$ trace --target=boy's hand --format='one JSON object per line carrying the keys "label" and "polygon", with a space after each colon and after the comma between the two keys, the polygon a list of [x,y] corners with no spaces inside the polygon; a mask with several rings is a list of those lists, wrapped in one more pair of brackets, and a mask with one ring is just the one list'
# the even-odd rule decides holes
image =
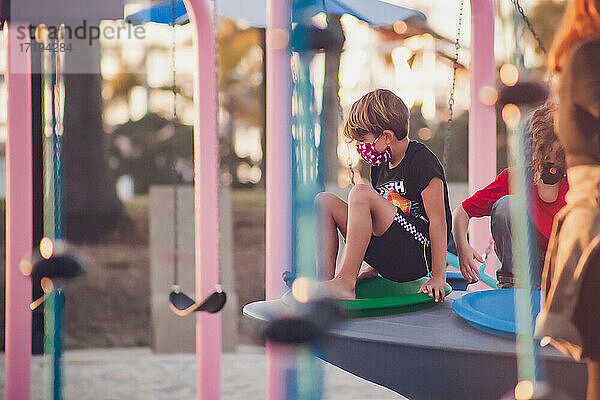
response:
{"label": "boy's hand", "polygon": [[459,264],[461,273],[465,279],[472,283],[478,281],[478,277],[479,273],[478,267],[475,262],[475,260],[481,263],[485,262],[484,261],[481,255],[468,244],[466,246],[458,251]]}
{"label": "boy's hand", "polygon": [[444,276],[444,278],[431,277],[419,290],[418,293],[425,293],[429,295],[429,297],[434,297],[436,302],[443,302],[445,298],[445,285],[446,281]]}
{"label": "boy's hand", "polygon": [[369,266],[366,267],[361,269],[358,275],[357,280],[357,281],[363,279],[372,279],[377,277],[378,276],[378,272],[373,268]]}

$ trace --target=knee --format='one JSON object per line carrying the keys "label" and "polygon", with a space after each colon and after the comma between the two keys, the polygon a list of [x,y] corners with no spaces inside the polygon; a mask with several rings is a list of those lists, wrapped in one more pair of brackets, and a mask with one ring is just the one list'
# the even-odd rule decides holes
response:
{"label": "knee", "polygon": [[356,184],[351,190],[349,194],[348,201],[348,205],[368,203],[373,194],[375,193],[371,186],[367,184]]}
{"label": "knee", "polygon": [[510,229],[510,221],[511,217],[510,212],[510,207],[511,195],[506,195],[497,200],[492,207],[491,214],[491,228],[492,234],[496,234],[505,229]]}

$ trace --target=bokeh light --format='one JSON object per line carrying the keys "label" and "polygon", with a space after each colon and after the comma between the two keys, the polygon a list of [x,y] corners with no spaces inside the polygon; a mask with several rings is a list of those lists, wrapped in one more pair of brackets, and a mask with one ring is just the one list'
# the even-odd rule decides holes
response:
{"label": "bokeh light", "polygon": [[427,127],[423,127],[418,131],[418,135],[419,139],[426,141],[431,139],[433,135],[431,129]]}
{"label": "bokeh light", "polygon": [[503,83],[508,86],[513,86],[517,83],[519,78],[519,74],[518,70],[515,65],[511,64],[503,64],[500,70],[500,78]]}
{"label": "bokeh light", "polygon": [[46,25],[42,23],[37,26],[35,32],[35,40],[39,43],[44,43],[47,38],[49,33]]}
{"label": "bokeh light", "polygon": [[525,380],[518,383],[515,388],[515,400],[528,400],[533,398],[534,392],[534,384],[530,381]]}
{"label": "bokeh light", "polygon": [[401,35],[407,32],[408,28],[407,24],[403,21],[399,20],[400,21],[396,21],[393,25],[393,29],[397,34]]}
{"label": "bokeh light", "polygon": [[274,50],[279,50],[284,48],[288,45],[289,39],[289,34],[286,30],[280,29],[273,29],[269,38],[271,46]]}
{"label": "bokeh light", "polygon": [[510,103],[504,106],[502,110],[502,118],[505,123],[508,127],[512,129],[516,128],[519,122],[521,117],[521,113],[519,107],[514,104]]}
{"label": "bokeh light", "polygon": [[22,260],[20,263],[20,267],[21,273],[25,276],[30,276],[32,271],[32,265],[30,261],[26,260]]}
{"label": "bokeh light", "polygon": [[51,292],[54,288],[54,287],[53,283],[51,279],[47,277],[43,277],[40,282],[42,289],[46,294]]}
{"label": "bokeh light", "polygon": [[53,252],[53,243],[51,239],[47,237],[44,237],[40,242],[39,249],[40,247],[40,252],[41,256],[45,259],[49,259],[52,256]]}
{"label": "bokeh light", "polygon": [[491,86],[485,86],[480,89],[479,94],[480,101],[484,104],[490,106],[495,105],[498,99],[498,93],[497,89]]}
{"label": "bokeh light", "polygon": [[292,293],[294,297],[298,302],[305,303],[311,299],[313,292],[312,284],[311,280],[305,277],[301,277],[293,281],[292,287]]}

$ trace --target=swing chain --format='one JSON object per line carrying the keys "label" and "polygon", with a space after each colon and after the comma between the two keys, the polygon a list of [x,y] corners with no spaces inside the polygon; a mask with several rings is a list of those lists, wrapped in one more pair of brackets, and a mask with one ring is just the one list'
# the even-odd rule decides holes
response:
{"label": "swing chain", "polygon": [[[54,52],[53,59],[55,66],[54,88],[53,99],[54,100],[53,109],[54,136],[55,142],[54,154],[55,162],[55,185],[54,189],[55,211],[55,226],[54,239],[64,239],[63,218],[63,173],[64,166],[63,145],[64,123],[65,90],[64,89],[64,54],[60,52]],[[54,43],[60,45],[61,41],[64,42],[64,24],[61,24],[59,28],[60,32],[57,39],[53,39]]]}
{"label": "swing chain", "polygon": [[464,5],[464,0],[461,0],[459,7],[459,15],[456,39],[454,44],[455,52],[453,62],[453,71],[452,80],[448,103],[448,109],[449,113],[444,140],[444,147],[442,163],[445,172],[448,168],[448,162],[450,150],[452,125],[454,116],[455,93],[456,89],[456,79],[458,66],[459,54],[461,47],[460,42]]}
{"label": "swing chain", "polygon": [[172,174],[173,196],[173,291],[177,293],[181,291],[178,285],[179,271],[178,272],[179,263],[178,216],[178,184],[177,161],[176,138],[177,110],[176,65],[176,35],[175,22],[176,9],[175,0],[171,0],[171,21],[172,37],[171,58],[172,76],[171,89],[173,101],[172,116],[171,127],[172,125],[172,144],[171,148],[172,154]]}
{"label": "swing chain", "polygon": [[487,247],[484,253],[483,258],[484,262],[487,262],[487,258],[489,257],[489,253],[490,255],[494,243],[493,239],[490,239]]}
{"label": "swing chain", "polygon": [[[348,175],[352,186],[356,186],[355,177],[355,172],[353,166],[353,161],[350,154],[350,145],[348,141],[346,141],[347,153],[346,163],[348,168]],[[337,104],[339,116],[343,122],[343,110],[341,104],[341,99],[339,93],[339,89],[336,94],[337,96]]]}
{"label": "swing chain", "polygon": [[175,284],[174,283],[171,287],[171,292],[176,293],[177,293],[177,294],[182,292],[181,287],[179,285]]}
{"label": "swing chain", "polygon": [[347,144],[347,163],[349,178],[352,186],[355,186],[355,172],[353,168],[353,162],[350,156],[350,146],[351,145]]}
{"label": "swing chain", "polygon": [[[356,186],[355,179],[355,172],[353,166],[353,161],[350,155],[350,146],[349,142],[346,141],[347,153],[346,163],[348,168],[348,175],[352,186]],[[338,106],[340,117],[343,121],[342,115],[343,117],[343,113],[341,105],[341,100],[338,91],[337,96],[338,102]]]}
{"label": "swing chain", "polygon": [[536,41],[538,46],[543,53],[547,55],[547,51],[540,37],[535,30],[532,23],[529,19],[525,14],[524,10],[520,4],[518,0],[511,0],[517,11],[527,26],[528,29]]}

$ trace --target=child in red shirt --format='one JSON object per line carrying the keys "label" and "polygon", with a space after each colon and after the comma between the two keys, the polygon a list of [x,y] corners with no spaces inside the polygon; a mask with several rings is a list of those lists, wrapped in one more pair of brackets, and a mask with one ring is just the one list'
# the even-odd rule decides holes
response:
{"label": "child in red shirt", "polygon": [[[531,184],[529,215],[532,221],[536,236],[538,264],[533,284],[539,289],[542,268],[554,217],[565,204],[565,195],[569,188],[565,174],[564,152],[555,134],[553,126],[552,106],[545,105],[534,111],[528,127],[532,135],[532,158],[533,180]],[[510,180],[514,169],[508,168],[500,173],[494,181],[465,200],[454,212],[454,237],[456,244],[461,272],[470,281],[477,280],[477,267],[475,261],[483,262],[482,256],[469,245],[466,234],[470,218],[476,217],[491,216],[491,231],[495,250],[502,265],[497,274],[499,287],[509,288],[514,286],[512,255],[512,243],[510,225]]]}

